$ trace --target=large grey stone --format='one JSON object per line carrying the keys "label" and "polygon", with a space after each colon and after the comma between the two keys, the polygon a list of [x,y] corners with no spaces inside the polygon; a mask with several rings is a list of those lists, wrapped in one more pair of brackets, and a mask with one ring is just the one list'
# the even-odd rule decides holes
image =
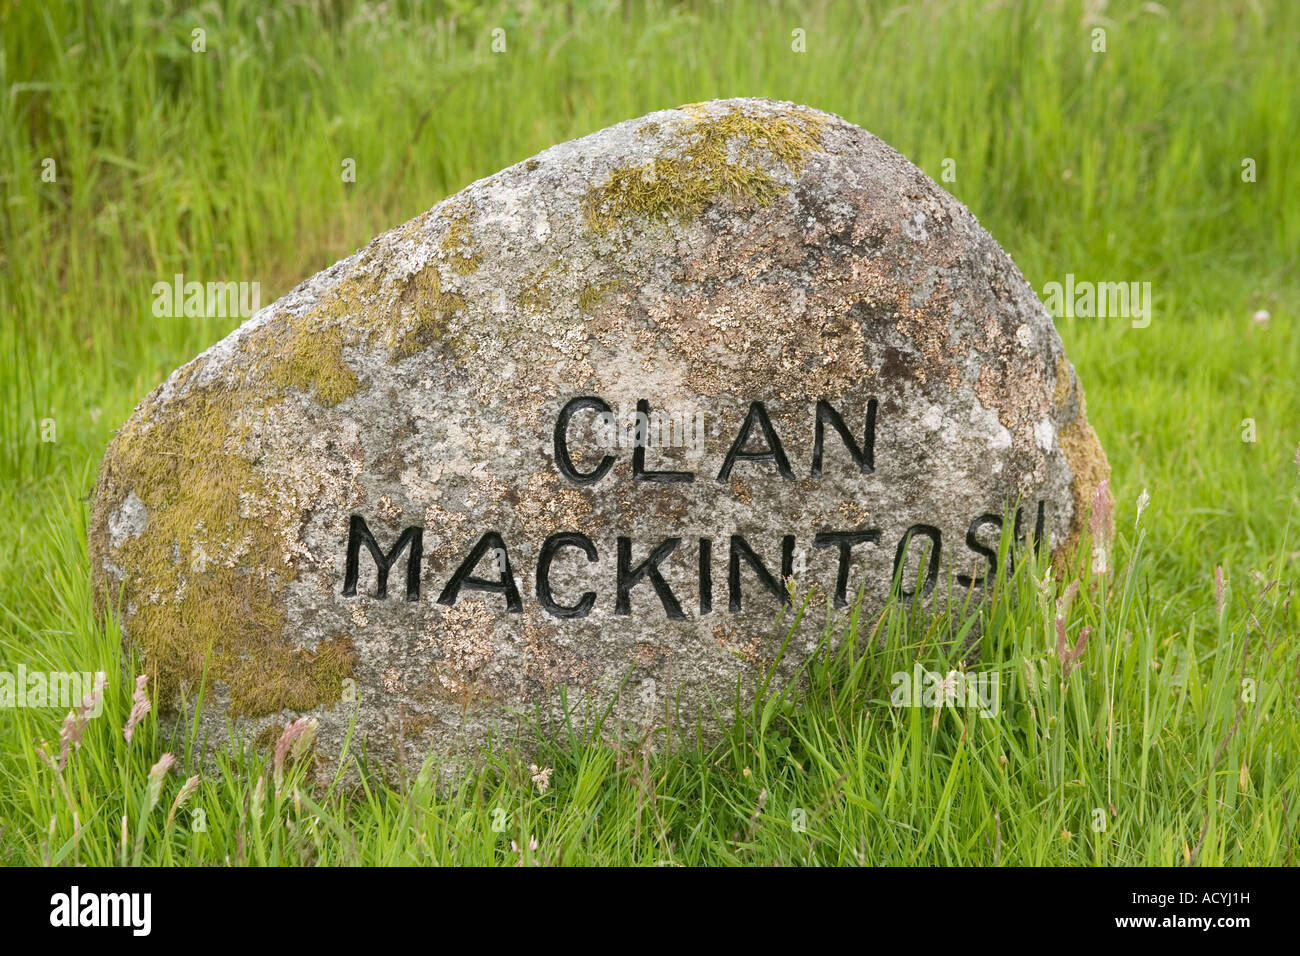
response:
{"label": "large grey stone", "polygon": [[[912,588],[926,543],[939,545],[933,602],[986,573],[1001,514],[1019,500],[1026,535],[1042,522],[1057,557],[1075,548],[1107,467],[1053,323],[1009,258],[960,203],[882,141],[835,116],[791,104],[749,99],[711,102],[652,114],[555,147],[473,185],[305,282],[177,372],[145,399],[108,448],[96,491],[90,547],[97,596],[119,605],[126,633],[157,679],[164,705],[190,705],[206,672],[203,727],[221,744],[227,719],[252,738],[308,711],[320,717],[319,747],[336,751],[358,706],[358,736],[383,760],[463,752],[530,712],[556,717],[563,687],[580,718],[610,704],[630,728],[657,723],[678,699],[688,719],[726,706],[774,658],[784,636],[782,572],[821,609],[863,596],[868,612],[883,606],[903,538],[905,587]],[[808,614],[779,673],[785,678],[816,642],[825,612]],[[393,558],[383,598],[367,532],[383,555],[411,528],[419,528]],[[568,406],[565,435],[571,466],[556,451],[556,425]],[[539,587],[539,559],[549,538],[556,547]],[[355,595],[347,580],[349,545],[356,557]]]}

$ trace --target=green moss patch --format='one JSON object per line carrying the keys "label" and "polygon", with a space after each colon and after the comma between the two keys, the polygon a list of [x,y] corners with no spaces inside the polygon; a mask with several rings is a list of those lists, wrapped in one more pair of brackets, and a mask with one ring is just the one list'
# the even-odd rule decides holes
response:
{"label": "green moss patch", "polygon": [[[302,711],[339,701],[342,681],[352,675],[357,657],[347,636],[339,636],[310,652],[282,638],[288,618],[283,594],[297,573],[285,560],[278,530],[262,515],[249,513],[249,504],[267,501],[267,488],[244,448],[249,429],[294,389],[324,407],[334,407],[364,386],[343,355],[346,347],[384,347],[399,359],[429,347],[445,335],[450,318],[466,306],[461,295],[444,290],[438,267],[432,264],[413,276],[399,293],[384,290],[383,274],[366,255],[301,314],[283,314],[246,334],[243,353],[218,384],[196,385],[203,358],[175,374],[165,405],[156,394],[123,428],[106,453],[101,470],[92,547],[99,608],[120,595],[106,592],[105,560],[126,570],[121,597],[130,614],[125,622],[130,641],[142,651],[163,700],[175,700],[182,682],[195,689],[203,678],[229,686],[232,716],[261,716],[287,708]],[[111,549],[108,539],[108,517],[133,490],[148,512],[148,527]],[[467,216],[453,214],[442,245],[455,272],[476,269]]]}
{"label": "green moss patch", "polygon": [[580,309],[584,312],[592,311],[606,295],[618,290],[624,284],[619,280],[610,280],[603,282],[586,284],[580,291],[577,300]]}
{"label": "green moss patch", "polygon": [[[283,560],[282,544],[264,517],[248,515],[247,503],[266,500],[266,488],[243,450],[249,427],[293,389],[309,394],[322,406],[331,407],[361,388],[359,379],[343,359],[344,333],[339,325],[327,326],[328,314],[348,307],[338,288],[317,309],[305,315],[282,317],[252,333],[243,347],[249,355],[246,378],[199,386],[195,382],[202,359],[177,373],[167,405],[160,407],[156,396],[125,425],[107,451],[101,470],[96,523],[99,538],[107,536],[107,508],[116,508],[132,490],[148,509],[148,527],[111,550],[102,539],[96,547],[96,569],[105,557],[127,572],[122,598],[131,611],[126,627],[131,642],[143,651],[152,678],[158,681],[162,699],[173,700],[182,682],[196,689],[201,678],[228,684],[233,716],[268,714],[286,707],[305,710],[340,699],[341,681],[351,673],[355,658],[345,640],[325,643],[312,654],[281,639],[287,619],[283,593],[296,574]],[[100,594],[100,608],[117,594]]]}
{"label": "green moss patch", "polygon": [[798,175],[811,151],[819,151],[824,119],[792,110],[781,116],[749,117],[738,106],[722,117],[701,119],[684,134],[684,144],[661,152],[644,164],[614,170],[606,183],[588,192],[585,214],[590,227],[600,232],[627,218],[674,218],[685,221],[698,215],[708,205],[726,198],[739,203],[767,204],[783,190],[761,161],[764,154]]}
{"label": "green moss patch", "polygon": [[313,392],[316,399],[322,406],[332,407],[356,392],[360,386],[359,379],[343,359],[343,334],[337,327],[317,332],[304,327],[296,330],[282,354],[275,357],[268,372],[268,381],[275,386],[295,388],[305,392]]}
{"label": "green moss patch", "polygon": [[447,254],[450,267],[459,275],[467,275],[475,271],[481,263],[481,255],[475,250],[468,212],[464,210],[458,210],[450,214],[450,222],[440,243],[440,249]]}
{"label": "green moss patch", "polygon": [[[287,707],[303,710],[340,699],[341,680],[351,673],[354,661],[349,644],[325,643],[313,655],[280,640],[287,616],[281,593],[296,575],[281,559],[280,547],[266,521],[245,516],[243,500],[262,497],[266,491],[240,448],[246,428],[236,423],[240,410],[256,412],[264,393],[208,387],[191,389],[168,404],[163,422],[147,425],[138,417],[124,428],[106,454],[100,480],[104,487],[134,491],[149,511],[145,532],[126,539],[110,558],[128,571],[124,600],[135,607],[127,624],[131,641],[144,652],[151,678],[157,681],[161,699],[173,700],[182,681],[196,689],[202,677],[229,685],[232,715],[261,715]],[[106,515],[96,516],[103,534]]]}
{"label": "green moss patch", "polygon": [[399,299],[399,308],[411,308],[415,314],[415,323],[397,342],[394,351],[394,360],[399,360],[426,349],[445,334],[451,317],[465,307],[464,300],[459,294],[443,291],[439,270],[431,264],[411,278]]}

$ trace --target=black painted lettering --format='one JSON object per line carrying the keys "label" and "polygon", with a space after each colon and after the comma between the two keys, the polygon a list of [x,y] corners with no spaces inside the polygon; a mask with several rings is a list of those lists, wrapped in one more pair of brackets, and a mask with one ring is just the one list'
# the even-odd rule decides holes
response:
{"label": "black painted lettering", "polygon": [[631,538],[619,536],[617,540],[617,588],[615,614],[625,616],[631,614],[630,595],[631,589],[644,578],[648,578],[662,603],[668,618],[672,620],[682,620],[686,617],[670,587],[659,571],[659,565],[668,558],[681,542],[680,537],[667,538],[655,548],[648,558],[635,567],[631,569]]}
{"label": "black painted lettering", "polygon": [[1048,541],[1048,537],[1046,533],[1045,502],[1040,499],[1037,504],[1037,510],[1034,534],[1034,545],[1035,551],[1041,555],[1047,547]]}
{"label": "black painted lettering", "polygon": [[377,568],[376,587],[376,597],[380,599],[386,598],[388,574],[391,567],[400,553],[409,546],[406,592],[406,601],[415,601],[419,599],[420,579],[420,564],[422,556],[422,528],[418,526],[407,527],[387,555],[382,551],[363,518],[355,514],[350,517],[349,535],[346,552],[345,573],[343,596],[356,596],[359,576],[359,548],[364,544],[374,559]]}
{"label": "black painted lettering", "polygon": [[699,607],[701,616],[712,613],[712,541],[709,537],[699,538]]}
{"label": "black painted lettering", "polygon": [[[462,588],[502,594],[506,597],[507,610],[512,613],[522,613],[522,601],[515,583],[507,549],[500,535],[495,532],[487,532],[481,537],[468,556],[457,569],[437,600],[442,605],[455,606]],[[503,556],[502,567],[498,578],[494,580],[473,576],[473,572],[488,552],[499,553]]]}
{"label": "black painted lettering", "polygon": [[[785,605],[791,605],[790,596],[783,581],[772,575],[742,535],[733,534],[730,538],[730,550],[728,580],[729,600],[729,612],[736,613],[742,609],[742,599],[740,577],[740,561],[742,556],[755,573],[761,584]],[[795,539],[793,535],[787,535],[782,538],[782,577],[790,577],[793,572],[793,555]]]}
{"label": "black painted lettering", "polygon": [[900,541],[896,553],[892,578],[899,583],[901,593],[904,598],[914,597],[915,591],[907,591],[901,580],[909,545],[914,536],[919,535],[927,537],[932,544],[926,561],[924,583],[922,589],[922,597],[929,597],[937,584],[942,552],[941,534],[939,529],[931,525],[917,524],[910,527]]}
{"label": "black painted lettering", "polygon": [[1000,536],[1002,525],[1002,517],[992,514],[986,514],[978,517],[972,521],[966,533],[965,540],[967,545],[971,550],[985,558],[988,564],[988,570],[978,579],[966,574],[956,574],[956,580],[961,587],[969,588],[973,586],[988,587],[996,578],[998,563],[998,553],[996,549],[980,543],[976,533],[984,526],[996,527]]}
{"label": "black painted lettering", "polygon": [[815,433],[811,472],[812,477],[822,477],[825,425],[830,424],[838,434],[863,474],[871,474],[874,470],[874,448],[876,417],[878,404],[876,398],[871,398],[867,405],[863,444],[859,447],[838,412],[826,400],[818,400],[816,407]]}
{"label": "black painted lettering", "polygon": [[593,409],[604,415],[612,416],[612,408],[605,402],[596,396],[582,396],[570,400],[563,408],[558,416],[554,431],[554,456],[556,464],[561,474],[575,484],[584,485],[597,483],[610,469],[614,463],[614,457],[605,455],[595,469],[589,472],[581,472],[577,470],[568,451],[567,440],[568,428],[573,415],[582,410]]}
{"label": "black painted lettering", "polygon": [[[1033,544],[1034,550],[1041,554],[1046,546],[1045,502],[1039,500],[1037,507]],[[1022,509],[1017,505],[1013,526],[1013,536],[1016,546],[1024,547],[1026,543],[1023,536],[1022,525]],[[1008,555],[1008,574],[1014,573],[1015,553],[1014,547]]]}
{"label": "black painted lettering", "polygon": [[591,539],[581,533],[571,532],[559,532],[549,536],[543,544],[539,556],[536,574],[536,592],[540,604],[550,615],[564,619],[573,619],[585,617],[590,613],[597,596],[593,590],[582,594],[577,604],[569,606],[559,604],[554,597],[549,578],[550,568],[556,552],[563,547],[573,547],[582,550],[590,563],[597,561],[597,550]]}
{"label": "black painted lettering", "polygon": [[674,471],[646,471],[645,466],[645,457],[649,439],[650,411],[648,400],[640,399],[637,404],[636,440],[633,455],[633,480],[663,483],[688,483],[694,481],[695,476],[692,472]]}
{"label": "black painted lettering", "polygon": [[[763,403],[755,401],[751,403],[745,420],[725,459],[717,478],[720,483],[729,479],[732,468],[737,461],[774,462],[781,476],[788,479],[795,477],[789,466],[788,460],[768,416]],[[766,448],[753,451],[745,450],[753,427],[756,422],[760,428],[766,443]]]}
{"label": "black painted lettering", "polygon": [[851,550],[856,544],[879,543],[880,533],[877,529],[864,531],[820,532],[815,535],[813,544],[814,548],[839,547],[839,561],[834,599],[834,606],[842,608],[848,605],[847,595],[848,575],[851,562]]}

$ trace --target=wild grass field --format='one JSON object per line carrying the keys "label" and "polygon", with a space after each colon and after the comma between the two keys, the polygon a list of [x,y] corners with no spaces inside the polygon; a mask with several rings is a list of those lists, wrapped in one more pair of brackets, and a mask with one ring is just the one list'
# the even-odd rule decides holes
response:
{"label": "wild grass field", "polygon": [[[104,710],[60,760],[64,709],[0,708],[0,861],[10,864],[791,864],[1292,865],[1300,849],[1300,512],[1300,274],[1300,190],[1297,186],[1300,5],[1289,2],[652,3],[288,2],[0,3],[0,670],[106,671]],[[768,688],[716,748],[681,740],[649,746],[563,736],[541,741],[529,757],[502,748],[451,787],[432,768],[397,785],[360,772],[362,786],[308,784],[298,763],[251,751],[195,775],[185,739],[164,735],[151,712],[125,740],[137,665],[91,608],[86,542],[87,501],[105,445],[136,404],[172,370],[227,334],[239,319],[155,318],[151,287],[176,275],[261,283],[264,303],[465,185],[551,145],[659,108],[737,94],[770,96],[832,111],[886,139],[967,204],[1040,292],[1053,280],[1151,282],[1152,321],[1066,317],[1056,321],[1113,469],[1117,533],[1104,570],[1085,557],[1066,577],[1024,560],[984,608],[935,616],[895,604],[880,618],[829,618],[840,648],[813,661],[803,691]],[[892,708],[889,675],[915,664],[946,674],[972,614],[985,636],[980,668],[1000,674],[1002,707],[989,719],[963,708]]]}

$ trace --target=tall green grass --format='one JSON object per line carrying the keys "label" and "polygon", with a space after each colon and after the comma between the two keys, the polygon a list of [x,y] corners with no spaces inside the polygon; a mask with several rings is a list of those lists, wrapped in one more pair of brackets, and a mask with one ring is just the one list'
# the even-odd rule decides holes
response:
{"label": "tall green grass", "polygon": [[[1292,863],[1296,852],[1300,628],[1294,601],[1300,367],[1297,168],[1300,8],[1291,3],[1108,4],[1092,15],[1077,3],[664,4],[256,3],[0,3],[0,529],[0,666],[108,672],[107,711],[57,776],[35,750],[45,738],[56,752],[62,711],[0,711],[0,859],[13,862],[494,862]],[[255,799],[268,756],[250,752],[203,779],[168,831],[164,820],[182,780],[175,772],[148,813],[147,772],[165,749],[184,757],[184,740],[163,739],[151,717],[128,747],[120,732],[131,700],[116,634],[95,622],[88,597],[84,501],[110,433],[169,371],[227,333],[239,320],[154,318],[151,285],[172,277],[261,282],[264,302],[466,184],[552,144],[654,109],[731,94],[777,96],[834,111],[880,135],[939,180],[949,158],[957,179],[944,182],[1008,250],[1034,286],[1065,278],[1152,282],[1156,312],[1148,329],[1101,318],[1057,321],[1114,470],[1121,534],[1109,573],[1085,583],[1069,617],[1069,644],[1091,626],[1082,666],[1063,682],[1052,605],[1065,581],[1044,597],[1028,562],[984,611],[982,669],[1003,675],[1000,716],[889,707],[888,676],[918,660],[946,674],[963,620],[893,606],[881,621],[852,619],[840,649],[813,665],[797,706],[774,687],[718,748],[548,740],[526,762],[553,769],[544,794],[521,756],[500,750],[448,791],[434,770],[395,789],[358,772],[366,786],[308,787],[299,768]],[[1214,567],[1227,569],[1224,604],[1216,603]],[[1151,497],[1137,536],[1135,500],[1145,488]],[[505,29],[507,52],[491,52],[492,29]],[[792,52],[792,30],[805,30],[807,53]],[[357,182],[341,181],[344,159],[356,160]],[[206,53],[192,52],[194,28],[205,29]],[[190,810],[204,809],[207,830],[193,831]],[[1106,53],[1092,52],[1096,28],[1105,29]]]}
{"label": "tall green grass", "polygon": [[[711,746],[663,734],[630,741],[609,725],[588,736],[562,733],[519,750],[490,751],[450,782],[432,761],[404,782],[384,782],[356,750],[324,769],[251,751],[230,754],[202,771],[195,792],[178,805],[180,777],[151,795],[149,769],[163,751],[186,754],[186,727],[164,735],[150,713],[128,743],[121,731],[131,704],[126,687],[112,684],[104,710],[61,771],[38,755],[58,747],[37,738],[54,725],[29,711],[18,717],[18,751],[1,768],[10,859],[57,864],[729,864],[1294,864],[1297,847],[1297,716],[1293,604],[1274,584],[1223,595],[1182,633],[1165,635],[1153,627],[1158,611],[1146,590],[1145,531],[1123,534],[1114,551],[1126,570],[1099,575],[1084,567],[1071,588],[1053,580],[1044,561],[1024,557],[1008,576],[1006,539],[993,599],[982,608],[954,603],[938,615],[900,599],[877,619],[827,614],[826,639],[805,668],[800,687],[768,687],[746,704],[722,741]],[[918,665],[937,674],[997,675],[998,691],[987,711],[957,699],[936,707],[896,705],[897,676]],[[115,633],[77,635],[106,663],[117,657]],[[961,651],[972,632],[984,635],[978,661],[963,661]],[[1245,613],[1244,628],[1229,627],[1234,607]],[[799,614],[824,613],[805,603]]]}

